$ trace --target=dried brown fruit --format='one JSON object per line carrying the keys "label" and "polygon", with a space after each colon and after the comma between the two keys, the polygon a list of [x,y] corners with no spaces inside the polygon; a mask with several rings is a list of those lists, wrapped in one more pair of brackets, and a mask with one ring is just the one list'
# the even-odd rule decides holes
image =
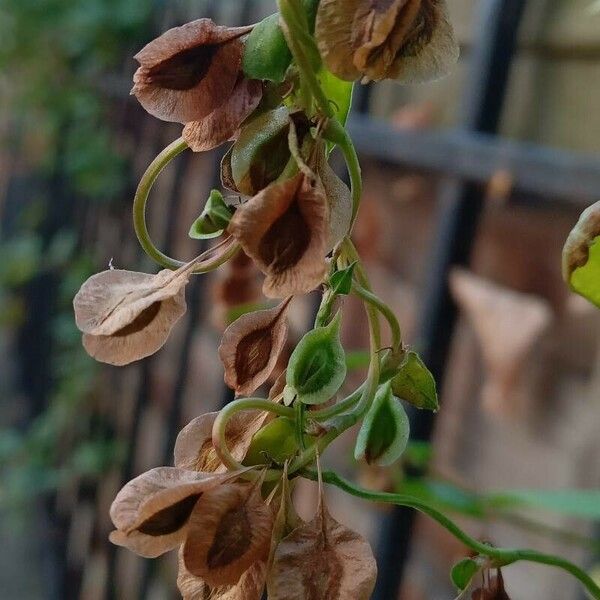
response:
{"label": "dried brown fruit", "polygon": [[255,484],[233,483],[216,488],[206,499],[200,497],[190,517],[189,530],[183,549],[183,556],[185,567],[191,574],[202,579],[211,587],[236,584],[247,569],[257,562],[262,561],[268,556],[273,520],[272,510],[263,501],[260,494],[260,486]]}
{"label": "dried brown fruit", "polygon": [[316,178],[312,180],[302,172],[294,177],[284,181],[271,184],[236,211],[229,225],[229,231],[239,242],[245,251],[266,275],[263,290],[266,296],[279,298],[310,291],[322,282],[326,273],[325,255],[327,251],[329,211],[323,186]]}
{"label": "dried brown fruit", "polygon": [[291,296],[279,305],[273,308],[244,314],[233,323],[225,330],[219,349],[219,355],[225,367],[224,379],[228,386],[235,390],[237,394],[247,395],[253,392],[268,379],[286,342],[288,329],[287,327],[286,314],[291,298]]}
{"label": "dried brown fruit", "polygon": [[262,561],[257,562],[244,572],[237,584],[212,588],[200,578],[193,575],[186,569],[183,557],[183,549],[181,549],[179,555],[178,575],[177,582],[178,588],[184,600],[219,600],[261,600],[266,578],[266,564]]}
{"label": "dried brown fruit", "polygon": [[224,104],[232,92],[240,74],[243,45],[239,38],[250,31],[250,27],[232,28],[215,25],[210,19],[199,19],[169,30],[145,46],[135,57],[140,66],[134,75],[134,84],[132,92],[149,113],[163,120],[185,123],[202,119]]}
{"label": "dried brown fruit", "polygon": [[258,81],[245,79],[240,76],[230,96],[223,101],[212,112],[201,119],[187,122],[183,130],[183,137],[191,149],[196,152],[211,150],[229,140],[235,138],[242,123],[254,110],[258,105],[262,96],[262,84]]}
{"label": "dried brown fruit", "polygon": [[[179,468],[208,472],[223,472],[227,470],[217,455],[212,443],[212,428],[218,412],[212,412],[193,419],[188,425],[181,430],[177,438],[174,451],[175,459],[175,466]],[[234,414],[227,422],[225,436],[228,448],[236,461],[241,462],[245,457],[254,435],[272,417],[271,413],[255,410],[257,411],[244,411]]]}
{"label": "dried brown fruit", "polygon": [[328,512],[321,498],[316,516],[312,521],[300,525],[278,544],[267,580],[268,600],[319,600],[326,598],[333,600],[369,600],[374,587],[377,573],[375,560],[368,542],[358,534],[335,521]]}
{"label": "dried brown fruit", "polygon": [[236,477],[240,473],[232,472],[224,474],[201,473],[170,467],[158,467],[142,474],[125,485],[117,495],[111,506],[110,515],[117,530],[111,533],[110,540],[114,543],[125,547],[145,557],[155,557],[176,547],[183,542],[187,531],[189,518],[198,500],[205,493]]}
{"label": "dried brown fruit", "polygon": [[339,77],[350,81],[360,78],[367,80],[395,79],[405,82],[425,81],[445,75],[458,58],[458,47],[448,18],[445,0],[321,0],[317,14],[316,35],[320,51],[329,70]]}
{"label": "dried brown fruit", "polygon": [[471,596],[472,600],[510,600],[510,598],[505,590],[503,578],[501,571],[498,568],[498,573],[496,577],[491,577],[485,585],[475,590],[474,591]]}
{"label": "dried brown fruit", "polygon": [[184,290],[191,272],[196,264],[194,260],[175,271],[163,270],[154,275],[115,269],[102,272],[90,277],[82,286],[73,301],[77,327],[84,333],[83,344],[87,352],[99,361],[115,365],[124,365],[153,354],[165,343],[172,327],[186,311]]}

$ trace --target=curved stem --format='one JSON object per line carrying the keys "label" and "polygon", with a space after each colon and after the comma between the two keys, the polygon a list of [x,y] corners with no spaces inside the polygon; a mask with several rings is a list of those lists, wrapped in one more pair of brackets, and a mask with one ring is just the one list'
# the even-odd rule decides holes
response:
{"label": "curved stem", "polygon": [[327,420],[337,415],[341,414],[354,407],[360,398],[364,390],[365,384],[365,382],[351,394],[341,401],[331,406],[318,410],[309,411],[309,417],[314,420],[321,421]]}
{"label": "curved stem", "polygon": [[[245,467],[233,457],[228,447],[225,433],[227,423],[236,412],[248,410],[260,410],[269,412],[292,419],[294,419],[294,409],[271,401],[259,398],[249,398],[232,401],[220,411],[213,425],[212,434],[212,443],[219,458],[229,470],[245,469]],[[271,469],[266,471],[265,480],[271,480],[279,478],[282,473],[278,470]],[[255,474],[249,473],[247,477],[254,478]]]}
{"label": "curved stem", "polygon": [[[481,542],[470,536],[451,520],[442,513],[421,500],[407,495],[372,491],[360,487],[345,479],[333,472],[322,472],[322,478],[324,482],[331,484],[354,496],[371,501],[388,503],[412,508],[427,515],[436,521],[470,549],[493,559],[498,566],[505,566],[521,560],[557,567],[571,574],[580,581],[595,599],[600,600],[600,588],[585,571],[572,563],[560,557],[528,549],[514,549],[498,548]],[[317,473],[305,471],[301,475],[317,481]]]}
{"label": "curved stem", "polygon": [[[150,191],[158,176],[162,171],[175,157],[189,147],[183,138],[178,138],[159,153],[147,168],[138,185],[133,202],[133,221],[136,234],[141,246],[148,256],[163,267],[171,269],[177,269],[186,263],[170,257],[159,250],[152,241],[146,224],[146,207]],[[195,273],[204,272],[195,269]]]}
{"label": "curved stem", "polygon": [[352,289],[356,296],[368,303],[381,313],[388,323],[391,331],[393,349],[396,351],[400,350],[402,343],[402,337],[399,323],[395,315],[388,305],[386,304],[374,294],[370,291],[364,288],[358,284],[354,282]]}
{"label": "curved stem", "polygon": [[346,165],[350,179],[352,200],[352,213],[351,224],[348,233],[349,236],[355,222],[360,204],[362,193],[362,180],[360,163],[354,146],[351,139],[346,130],[337,119],[329,119],[323,130],[324,138],[338,146],[342,152]]}

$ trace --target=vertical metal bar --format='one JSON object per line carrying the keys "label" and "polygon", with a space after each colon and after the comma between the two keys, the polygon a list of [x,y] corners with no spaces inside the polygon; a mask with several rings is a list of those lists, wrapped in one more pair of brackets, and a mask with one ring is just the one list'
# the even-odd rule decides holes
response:
{"label": "vertical metal bar", "polygon": [[[425,293],[418,347],[424,360],[431,370],[438,383],[442,385],[452,336],[457,316],[457,309],[450,296],[447,282],[449,270],[455,265],[464,265],[468,262],[482,208],[482,189],[475,185],[454,180],[446,183],[440,194],[434,248],[428,283]],[[512,60],[515,53],[518,29],[525,5],[525,0],[487,0],[482,4],[477,24],[478,38],[471,61],[470,87],[464,99],[465,115],[463,121],[463,129],[491,134],[497,131],[505,98]],[[397,597],[409,553],[415,515],[412,510],[396,506],[382,522],[378,550],[379,577],[373,600],[389,600]],[[434,426],[433,414],[426,411],[410,411],[412,440],[429,440]]]}

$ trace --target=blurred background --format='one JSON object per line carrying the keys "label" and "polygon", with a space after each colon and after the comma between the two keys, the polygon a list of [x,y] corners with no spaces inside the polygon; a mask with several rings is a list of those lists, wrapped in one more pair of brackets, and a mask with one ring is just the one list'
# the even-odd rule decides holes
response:
{"label": "blurred background", "polygon": [[[600,196],[600,7],[591,0],[448,0],[462,50],[460,64],[446,80],[419,86],[357,86],[351,128],[363,165],[366,193],[354,237],[379,295],[398,312],[406,341],[419,350],[439,382],[442,410],[435,416],[412,413],[413,443],[397,470],[377,471],[353,464],[351,438],[340,440],[326,455],[330,464],[370,488],[411,492],[449,510],[471,534],[498,545],[525,546],[562,554],[591,569],[600,560],[600,502],[580,491],[597,489],[600,482],[600,312],[568,292],[560,277],[561,246],[580,212]],[[154,120],[128,95],[136,50],[165,29],[206,15],[223,24],[253,23],[274,10],[274,2],[254,0],[2,0],[0,7],[0,499],[0,596],[13,599],[176,598],[174,556],[146,562],[108,544],[108,507],[122,483],[152,466],[170,464],[175,435],[190,419],[230,401],[216,351],[219,336],[231,314],[262,302],[259,275],[243,256],[214,275],[197,277],[188,288],[188,313],[161,352],[142,362],[121,369],[99,366],[83,352],[70,303],[81,282],[113,261],[118,268],[153,270],[136,243],[129,212],[137,180],[157,152],[180,134],[180,126]],[[381,568],[375,600],[444,600],[456,597],[447,572],[467,551],[438,526],[407,511],[370,505],[329,489],[333,516],[369,537]],[[161,248],[181,259],[200,253],[186,234],[212,187],[218,187],[220,151],[199,155],[184,153],[161,176],[151,199],[150,226]],[[575,580],[544,567],[517,564],[505,571],[508,593],[517,600],[583,600]],[[344,335],[352,374],[348,386],[360,377],[367,340],[360,307],[347,300]],[[293,338],[298,339],[311,320],[316,298],[308,297],[292,313]],[[314,485],[306,483],[297,490],[298,511],[307,518],[315,508]]]}

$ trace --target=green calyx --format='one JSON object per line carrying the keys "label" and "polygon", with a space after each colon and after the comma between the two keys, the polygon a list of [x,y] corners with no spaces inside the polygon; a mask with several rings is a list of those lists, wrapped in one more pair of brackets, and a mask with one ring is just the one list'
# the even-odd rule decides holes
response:
{"label": "green calyx", "polygon": [[355,449],[355,459],[360,460],[364,459],[370,464],[385,466],[391,465],[400,458],[408,443],[410,428],[408,417],[401,403],[393,395],[390,381],[379,388],[376,394],[372,405],[364,419],[357,438]]}
{"label": "green calyx", "polygon": [[207,239],[216,237],[222,234],[227,227],[232,216],[232,212],[225,202],[221,193],[217,190],[213,189],[210,194],[202,213],[194,222],[191,227],[189,232],[189,236],[194,239]]}
{"label": "green calyx", "polygon": [[284,402],[289,405],[295,400],[310,405],[316,405],[321,404],[332,398],[341,386],[346,376],[345,354],[339,338],[341,318],[338,312],[331,322],[323,327],[318,327],[307,333],[300,341],[291,356],[288,364],[284,394]]}
{"label": "green calyx", "polygon": [[409,350],[406,354],[400,366],[398,371],[391,381],[391,388],[394,395],[411,404],[417,408],[437,411],[439,406],[435,380],[417,353]]}
{"label": "green calyx", "polygon": [[[295,421],[286,417],[277,417],[262,428],[253,436],[249,449],[244,460],[244,464],[248,466],[266,464],[272,462],[278,465],[282,465],[288,460],[292,459],[297,453],[299,449],[295,433]],[[309,436],[305,436],[305,442],[310,443],[311,439]]]}

